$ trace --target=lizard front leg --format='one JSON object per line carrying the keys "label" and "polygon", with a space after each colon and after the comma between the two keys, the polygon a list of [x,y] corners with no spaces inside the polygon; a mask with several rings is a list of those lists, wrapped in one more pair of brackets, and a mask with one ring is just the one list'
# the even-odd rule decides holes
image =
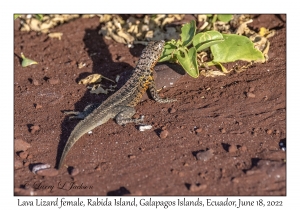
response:
{"label": "lizard front leg", "polygon": [[155,85],[154,81],[151,81],[149,85],[149,91],[152,97],[156,102],[163,103],[167,103],[177,101],[176,99],[167,99],[169,98],[164,99],[160,97],[156,88]]}
{"label": "lizard front leg", "polygon": [[74,116],[70,116],[69,119],[69,120],[74,119],[78,119],[82,120],[83,119],[88,115],[93,112],[96,108],[100,106],[100,104],[98,103],[95,103],[91,104],[85,107],[85,108],[82,112],[76,111],[64,111],[63,113],[66,115],[76,115]]}
{"label": "lizard front leg", "polygon": [[119,105],[114,108],[118,113],[115,118],[116,122],[120,125],[124,125],[128,123],[138,123],[143,122],[144,118],[144,116],[141,116],[141,117],[137,119],[133,119],[132,117],[136,112],[136,110],[132,107],[127,106],[123,106]]}

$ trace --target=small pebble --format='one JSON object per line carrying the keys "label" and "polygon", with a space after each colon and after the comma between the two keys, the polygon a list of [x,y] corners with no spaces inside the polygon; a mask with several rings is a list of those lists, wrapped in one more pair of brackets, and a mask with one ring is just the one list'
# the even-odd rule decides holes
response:
{"label": "small pebble", "polygon": [[38,86],[39,84],[38,80],[34,79],[33,78],[32,83],[33,85]]}
{"label": "small pebble", "polygon": [[239,149],[244,152],[247,151],[247,147],[244,145]]}
{"label": "small pebble", "polygon": [[42,105],[39,104],[35,104],[35,108],[38,109],[42,108]]}
{"label": "small pebble", "polygon": [[73,168],[70,173],[71,176],[75,176],[79,174],[79,172],[80,172],[78,168]]}
{"label": "small pebble", "polygon": [[30,132],[33,134],[41,128],[37,125],[34,125],[30,127],[31,132],[30,130]]}
{"label": "small pebble", "polygon": [[38,170],[36,173],[36,174],[42,176],[52,176],[50,177],[54,176],[57,176],[58,174],[58,170],[57,170],[53,168],[49,168],[47,169]]}
{"label": "small pebble", "polygon": [[134,155],[128,155],[129,159],[135,159],[137,157]]}
{"label": "small pebble", "polygon": [[166,126],[162,126],[161,130],[166,130],[168,128]]}
{"label": "small pebble", "polygon": [[223,134],[227,132],[226,131],[223,127],[223,129],[221,129],[221,133]]}
{"label": "small pebble", "polygon": [[254,87],[250,87],[249,90],[249,92],[252,92],[256,89]]}
{"label": "small pebble", "polygon": [[201,151],[196,154],[196,156],[197,160],[206,161],[207,161],[212,158],[214,154],[212,153],[215,152],[211,149],[210,149],[206,151]]}
{"label": "small pebble", "polygon": [[167,110],[167,108],[165,107],[161,109],[161,112],[166,112]]}
{"label": "small pebble", "polygon": [[153,127],[157,127],[158,125],[158,123],[154,122],[152,122]]}
{"label": "small pebble", "polygon": [[179,171],[175,169],[171,169],[171,172],[174,174],[178,174],[179,172]]}
{"label": "small pebble", "polygon": [[273,132],[273,130],[269,129],[267,131],[268,136],[269,134],[270,136]]}
{"label": "small pebble", "polygon": [[195,192],[206,189],[207,187],[207,185],[203,184],[204,185],[200,185],[192,184],[189,189],[190,191]]}
{"label": "small pebble", "polygon": [[152,129],[152,125],[141,125],[137,128],[139,128],[139,131],[143,131]]}
{"label": "small pebble", "polygon": [[32,172],[36,174],[37,172],[37,171],[41,170],[48,169],[51,167],[50,164],[39,164],[35,165],[32,169]]}
{"label": "small pebble", "polygon": [[116,60],[120,62],[122,62],[126,60],[126,57],[124,56],[118,56],[118,58]]}
{"label": "small pebble", "polygon": [[160,138],[165,139],[169,134],[170,133],[166,130],[163,130],[160,134]]}
{"label": "small pebble", "polygon": [[185,166],[185,167],[190,165],[188,163],[184,163],[183,166]]}
{"label": "small pebble", "polygon": [[14,147],[15,151],[26,151],[29,147],[30,149],[31,145],[23,140],[21,139],[15,139],[14,142]]}
{"label": "small pebble", "polygon": [[235,153],[237,151],[237,147],[234,145],[230,145],[228,149],[228,152],[231,153]]}
{"label": "small pebble", "polygon": [[170,108],[169,110],[169,114],[170,112],[171,114],[176,112],[176,109],[172,108]]}
{"label": "small pebble", "polygon": [[52,85],[58,84],[59,83],[59,79],[55,78],[51,78],[46,81],[48,82]]}
{"label": "small pebble", "polygon": [[23,162],[19,160],[15,160],[14,163],[14,167],[15,169],[19,169],[23,167]]}
{"label": "small pebble", "polygon": [[73,59],[70,63],[72,64],[70,65],[77,66],[77,62],[74,60]]}
{"label": "small pebble", "polygon": [[99,165],[94,169],[97,171],[101,171],[101,166]]}
{"label": "small pebble", "polygon": [[201,133],[202,132],[202,128],[198,128],[194,131],[197,133]]}
{"label": "small pebble", "polygon": [[248,92],[247,95],[248,98],[255,98],[255,94],[254,94],[250,92]]}
{"label": "small pebble", "polygon": [[176,115],[175,118],[178,119],[182,119],[185,118],[181,115]]}
{"label": "small pebble", "polygon": [[26,159],[28,155],[28,153],[23,151],[18,154],[21,159]]}

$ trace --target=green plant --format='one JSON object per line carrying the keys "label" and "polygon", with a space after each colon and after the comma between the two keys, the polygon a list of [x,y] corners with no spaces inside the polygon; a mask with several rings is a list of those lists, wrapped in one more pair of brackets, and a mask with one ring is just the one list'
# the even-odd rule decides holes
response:
{"label": "green plant", "polygon": [[177,60],[189,75],[195,78],[199,76],[198,64],[197,59],[197,53],[207,48],[224,40],[222,34],[216,31],[210,31],[196,34],[196,25],[194,20],[184,25],[181,30],[181,39],[176,41],[173,39],[165,44],[164,50],[161,57],[159,61],[161,62],[166,61],[177,62]]}
{"label": "green plant", "polygon": [[[221,64],[223,63],[232,62],[237,60],[262,62],[266,61],[263,55],[259,50],[255,49],[253,44],[248,37],[232,34],[222,34],[217,31],[207,31],[196,34],[196,25],[194,19],[191,22],[184,25],[181,29],[180,40],[173,40],[166,42],[162,55],[159,62],[167,61],[179,63],[189,75],[195,78],[199,77],[199,66],[209,66],[216,65],[220,66],[224,73],[228,70]],[[198,58],[200,53],[207,48],[209,48],[212,55],[212,60],[203,64]]]}
{"label": "green plant", "polygon": [[14,14],[14,20],[18,18],[20,15],[21,14]]}
{"label": "green plant", "polygon": [[207,15],[207,17],[211,20],[208,22],[214,23],[218,20],[226,23],[230,21],[233,17],[233,15],[229,14],[216,14],[212,15]]}
{"label": "green plant", "polygon": [[22,64],[21,62],[22,67],[26,67],[31,65],[38,64],[37,62],[31,59],[25,57],[23,53],[21,51]]}

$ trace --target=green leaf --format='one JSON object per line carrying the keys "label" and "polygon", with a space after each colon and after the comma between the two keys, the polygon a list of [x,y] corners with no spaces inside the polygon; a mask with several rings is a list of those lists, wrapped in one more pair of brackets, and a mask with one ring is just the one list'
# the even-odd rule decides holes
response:
{"label": "green leaf", "polygon": [[14,14],[14,20],[18,18],[18,17],[22,15],[18,14]]}
{"label": "green leaf", "polygon": [[233,17],[233,15],[229,14],[220,14],[217,16],[219,20],[226,23],[230,21]]}
{"label": "green leaf", "polygon": [[196,32],[196,25],[195,20],[193,20],[189,23],[184,24],[182,28],[181,29],[181,35],[180,33],[181,39],[183,46],[187,46],[191,43],[194,36]]}
{"label": "green leaf", "polygon": [[174,51],[178,48],[177,47],[175,44],[176,44],[175,40],[172,40],[168,42],[167,41],[164,47],[164,49],[161,56],[159,61],[157,62],[162,62],[171,60],[173,56]]}
{"label": "green leaf", "polygon": [[193,41],[193,45],[196,49],[198,53],[199,52],[206,48],[207,48],[213,45],[221,42],[224,41],[222,34],[216,31],[209,31],[205,32],[199,33],[198,34],[194,36]]}
{"label": "green leaf", "polygon": [[223,34],[224,40],[223,42],[213,45],[210,47],[213,55],[213,61],[222,63],[233,62],[237,60],[241,60],[250,62],[253,61],[260,62],[264,62],[265,60],[264,56],[263,55],[259,50],[255,49],[253,44],[250,39],[244,36],[237,35],[233,34]]}
{"label": "green leaf", "polygon": [[217,19],[217,15],[216,14],[212,16],[212,21],[210,22],[215,23]]}
{"label": "green leaf", "polygon": [[37,20],[42,21],[43,19],[43,15],[39,14],[36,14],[35,17]]}
{"label": "green leaf", "polygon": [[197,78],[199,75],[198,65],[197,60],[197,56],[196,49],[193,47],[189,49],[188,52],[185,50],[176,52],[176,56],[178,60],[181,65],[189,75],[195,78]]}
{"label": "green leaf", "polygon": [[208,66],[219,66],[224,73],[229,73],[227,69],[220,63],[218,62],[211,61],[206,63]]}
{"label": "green leaf", "polygon": [[37,64],[37,62],[33,60],[26,58],[23,53],[21,53],[21,57],[23,60],[22,61],[22,65],[21,63],[22,67],[26,67],[30,65]]}

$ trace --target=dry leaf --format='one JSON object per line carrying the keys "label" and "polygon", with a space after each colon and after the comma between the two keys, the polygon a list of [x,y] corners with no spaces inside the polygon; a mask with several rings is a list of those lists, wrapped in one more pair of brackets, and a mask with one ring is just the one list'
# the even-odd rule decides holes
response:
{"label": "dry leaf", "polygon": [[221,76],[225,76],[225,73],[224,73],[220,71],[207,70],[203,70],[199,73],[202,75],[206,77],[210,77]]}
{"label": "dry leaf", "polygon": [[123,31],[124,30],[119,30],[117,33],[117,35],[125,39],[127,43],[132,43],[134,41],[134,37],[132,36],[128,33]]}
{"label": "dry leaf", "polygon": [[78,18],[81,16],[79,15],[43,15],[43,19],[41,21],[36,19],[33,15],[29,15],[31,16],[23,17],[23,20],[25,21],[21,22],[22,26],[21,27],[21,31],[29,31],[33,30],[35,31],[39,31],[43,33],[48,33],[50,28],[52,28],[58,25],[68,21],[72,19]]}
{"label": "dry leaf", "polygon": [[63,34],[64,33],[58,32],[52,32],[54,33],[50,33],[47,35],[51,38],[59,38],[57,39],[61,40],[61,38]]}
{"label": "dry leaf", "polygon": [[86,77],[87,78],[81,79],[78,83],[78,84],[82,84],[86,85],[94,83],[100,83],[102,79],[103,78],[112,82],[114,82],[114,81],[101,75],[102,74],[93,74]]}
{"label": "dry leaf", "polygon": [[80,62],[78,65],[79,70],[80,69],[86,66],[86,63]]}
{"label": "dry leaf", "polygon": [[106,22],[104,26],[100,29],[98,33],[103,35],[107,39],[111,38],[117,42],[121,43],[126,44],[138,43],[139,41],[156,40],[160,40],[179,39],[180,30],[173,27],[168,27],[170,28],[165,30],[163,27],[164,25],[172,22],[176,19],[182,19],[185,15],[156,15],[155,19],[153,19],[149,15],[145,15],[143,18],[129,17],[126,22],[118,15],[114,15],[111,19]]}

